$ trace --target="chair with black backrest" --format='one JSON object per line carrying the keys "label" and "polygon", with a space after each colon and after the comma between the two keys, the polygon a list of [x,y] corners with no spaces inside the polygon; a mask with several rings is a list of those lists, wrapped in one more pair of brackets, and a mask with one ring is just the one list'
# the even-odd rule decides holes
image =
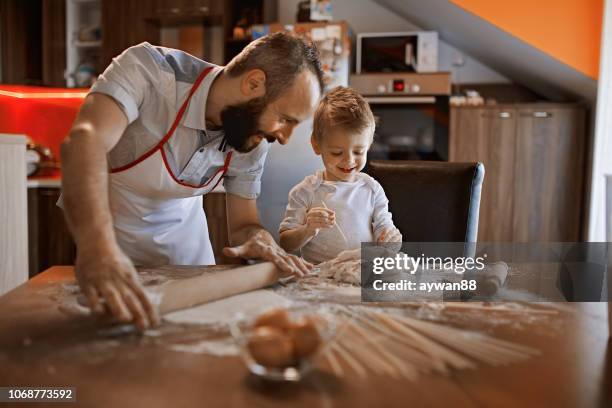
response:
{"label": "chair with black backrest", "polygon": [[484,165],[480,163],[459,163],[424,161],[374,161],[369,162],[367,172],[381,184],[387,196],[394,223],[402,234],[404,242],[477,242],[477,236],[481,190],[484,177]]}

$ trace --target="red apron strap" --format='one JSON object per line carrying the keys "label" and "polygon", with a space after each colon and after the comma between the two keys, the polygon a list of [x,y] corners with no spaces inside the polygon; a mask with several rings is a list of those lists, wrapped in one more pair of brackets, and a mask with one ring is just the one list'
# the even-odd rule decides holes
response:
{"label": "red apron strap", "polygon": [[189,93],[180,108],[171,127],[163,138],[152,148],[134,161],[125,165],[110,170],[111,173],[117,173],[128,169],[136,165],[151,156],[158,150],[168,141],[175,131],[182,118],[192,96],[197,90],[199,86],[208,73],[214,68],[210,67],[203,70],[200,74],[191,88]]}
{"label": "red apron strap", "polygon": [[211,178],[205,183],[201,185],[193,185],[182,181],[177,178],[171,170],[168,162],[166,157],[165,150],[161,148],[162,158],[165,166],[172,179],[178,184],[188,187],[196,189],[200,188],[205,187],[211,182],[215,179],[218,174],[221,173],[221,177],[218,178],[216,183],[210,191],[214,190],[220,181],[225,175],[228,169],[230,164],[233,151],[228,152],[223,167],[219,168]]}
{"label": "red apron strap", "polygon": [[223,169],[223,175],[218,179],[216,183],[210,191],[212,191],[217,187],[219,183],[225,176],[229,167],[231,160],[233,152],[234,151],[230,151],[226,157],[226,158]]}

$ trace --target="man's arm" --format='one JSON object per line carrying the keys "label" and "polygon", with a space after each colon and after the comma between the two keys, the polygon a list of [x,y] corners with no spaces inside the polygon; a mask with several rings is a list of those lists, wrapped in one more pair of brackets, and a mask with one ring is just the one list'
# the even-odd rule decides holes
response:
{"label": "man's arm", "polygon": [[233,247],[223,249],[226,256],[258,259],[262,259],[273,262],[283,273],[302,276],[310,271],[312,265],[297,256],[286,253],[274,240],[270,233],[264,229],[260,222],[255,199],[247,199],[231,193],[226,193],[226,204],[228,223],[228,228],[230,243]]}
{"label": "man's arm", "polygon": [[110,96],[94,93],[88,95],[68,135],[61,148],[62,168],[62,190],[66,220],[77,245],[77,256],[75,271],[78,281],[94,312],[104,313],[103,298],[109,312],[121,321],[127,322],[134,321],[141,330],[158,321],[156,312],[137,281],[134,267],[119,247],[116,241],[109,204],[107,152],[118,142],[127,125],[127,118],[116,102]]}

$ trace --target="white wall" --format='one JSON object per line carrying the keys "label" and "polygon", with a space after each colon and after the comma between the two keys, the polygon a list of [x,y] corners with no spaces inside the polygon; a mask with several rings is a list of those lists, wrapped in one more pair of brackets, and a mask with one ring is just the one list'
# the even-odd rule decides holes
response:
{"label": "white wall", "polygon": [[[606,241],[605,178],[605,174],[612,175],[612,0],[606,0],[604,8],[604,19],[602,27],[602,34],[600,64],[595,129],[595,136],[593,146],[593,161],[592,165],[589,213],[588,240],[593,242]],[[606,215],[612,218],[612,213]]]}
{"label": "white wall", "polygon": [[25,163],[26,145],[26,135],[16,135],[0,134],[0,268],[0,295],[5,293],[20,285],[28,280],[28,239],[26,169]]}
{"label": "white wall", "polygon": [[[333,16],[335,21],[343,20],[347,21],[354,34],[368,32],[412,31],[419,30],[417,26],[371,0],[333,0]],[[454,83],[506,83],[510,81],[505,77],[450,45],[441,41],[439,45],[439,70],[452,72]],[[278,5],[279,9],[278,19],[281,23],[290,24],[295,22],[298,0],[281,0]],[[465,63],[458,77],[456,68],[451,65],[458,57],[462,57]]]}

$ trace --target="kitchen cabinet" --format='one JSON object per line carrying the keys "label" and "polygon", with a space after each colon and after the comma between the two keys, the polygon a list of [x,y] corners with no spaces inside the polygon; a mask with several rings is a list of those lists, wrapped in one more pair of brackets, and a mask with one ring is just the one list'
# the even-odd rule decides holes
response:
{"label": "kitchen cabinet", "polygon": [[41,85],[62,87],[66,85],[64,77],[64,72],[66,68],[66,0],[1,0],[0,5],[0,38],[1,70],[2,76],[0,82],[7,84]]}
{"label": "kitchen cabinet", "polygon": [[479,241],[527,242],[546,241],[580,241],[581,229],[585,144],[585,109],[577,104],[546,104],[512,104],[487,107],[454,107],[451,111],[449,153],[451,162],[480,161],[485,164],[485,176],[481,199],[479,228]]}
{"label": "kitchen cabinet", "polygon": [[218,7],[215,6],[224,3],[222,2],[207,0],[156,0],[152,11],[152,15],[161,18],[176,16],[210,16],[212,11],[218,11]]}
{"label": "kitchen cabinet", "polygon": [[[277,21],[277,0],[230,0],[226,1],[204,0],[68,0],[1,0],[0,5],[0,70],[2,83],[52,86],[61,87],[76,85],[76,70],[85,75],[92,69],[95,75],[103,71],[117,55],[130,46],[146,41],[156,45],[161,44],[162,30],[169,27],[190,27],[194,26],[218,29],[220,33],[206,32],[204,41],[214,41],[220,44],[208,45],[211,49],[207,51],[206,59],[220,64],[239,52],[250,41],[246,40],[233,40],[232,35],[234,26],[246,21],[250,24]],[[77,10],[98,8],[95,24]],[[94,39],[88,40],[78,40],[79,32],[90,34],[81,36]],[[101,33],[101,42],[98,35],[90,33],[98,27]],[[251,21],[247,16],[259,16]],[[218,46],[220,57],[215,54]],[[221,40],[217,35],[226,36]]]}
{"label": "kitchen cabinet", "polygon": [[159,44],[160,35],[158,23],[150,18],[153,14],[153,11],[157,6],[156,2],[149,0],[102,0],[102,53],[101,62],[102,70],[111,63],[112,59],[129,47],[145,41],[155,44]]}
{"label": "kitchen cabinet", "polygon": [[103,29],[102,66],[106,67],[111,62],[112,58],[118,55],[127,48],[145,41],[158,46],[161,41],[161,30],[165,27],[171,27],[197,25],[209,25],[223,24],[223,18],[225,10],[225,2],[206,0],[103,0],[102,5],[102,25]]}
{"label": "kitchen cabinet", "polygon": [[43,84],[47,86],[60,87],[66,87],[66,81],[65,75],[67,57],[66,30],[66,0],[43,0],[42,5],[42,49],[43,57],[42,68],[42,76]]}
{"label": "kitchen cabinet", "polygon": [[222,249],[229,245],[228,227],[227,223],[226,204],[226,194],[221,192],[217,192],[207,194],[203,196],[203,203],[204,209],[207,219],[209,234],[213,251],[215,258],[217,264],[234,264],[239,263],[242,261],[232,258],[225,257],[222,253]]}
{"label": "kitchen cabinet", "polygon": [[513,229],[515,241],[522,242],[545,241],[580,241],[581,207],[584,193],[583,188],[585,144],[585,109],[549,106],[540,108],[536,107],[522,108],[518,110],[516,156],[519,160],[515,167],[515,178],[518,182],[515,192],[515,202],[513,214]]}
{"label": "kitchen cabinet", "polygon": [[482,162],[485,167],[485,177],[482,189],[479,223],[479,241],[512,241],[513,190],[514,186],[514,154],[516,141],[515,126],[515,109],[493,109],[481,108],[475,109],[453,110],[451,117],[451,124],[450,147],[451,161],[470,162]]}
{"label": "kitchen cabinet", "polygon": [[0,54],[1,74],[0,83],[7,84],[41,85],[43,73],[42,66],[42,51],[41,47],[42,41],[42,4],[40,0],[33,1],[13,0],[1,0],[0,5]]}
{"label": "kitchen cabinet", "polygon": [[63,212],[56,204],[60,194],[60,189],[56,187],[30,187],[28,191],[28,236],[29,258],[29,273],[30,277],[54,265],[74,265],[76,249],[65,221]]}

